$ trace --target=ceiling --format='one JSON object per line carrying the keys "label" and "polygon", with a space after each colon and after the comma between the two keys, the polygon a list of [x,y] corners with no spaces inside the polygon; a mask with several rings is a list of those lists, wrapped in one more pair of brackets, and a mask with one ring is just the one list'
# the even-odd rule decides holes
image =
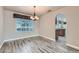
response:
{"label": "ceiling", "polygon": [[[4,9],[15,11],[28,14],[31,15],[33,15],[34,11],[34,10],[33,6],[4,6]],[[40,16],[48,12],[57,10],[58,9],[63,8],[59,6],[36,6],[36,10],[35,8],[36,12],[35,10],[36,14],[36,15]]]}

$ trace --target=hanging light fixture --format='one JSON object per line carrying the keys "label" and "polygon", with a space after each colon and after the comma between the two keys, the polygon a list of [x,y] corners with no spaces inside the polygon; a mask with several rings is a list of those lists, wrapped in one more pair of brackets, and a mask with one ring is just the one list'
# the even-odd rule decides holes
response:
{"label": "hanging light fixture", "polygon": [[34,10],[34,13],[32,17],[31,15],[31,19],[35,21],[39,19],[39,18],[36,14],[36,6],[33,6]]}

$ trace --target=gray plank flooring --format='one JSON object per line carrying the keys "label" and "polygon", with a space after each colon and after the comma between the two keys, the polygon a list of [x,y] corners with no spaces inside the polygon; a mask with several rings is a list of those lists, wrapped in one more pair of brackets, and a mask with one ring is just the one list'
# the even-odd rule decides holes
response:
{"label": "gray plank flooring", "polygon": [[74,52],[78,53],[79,51],[76,50],[69,47],[65,47],[65,48],[57,44],[57,43],[45,38],[38,36],[37,37],[33,37],[21,39],[12,41],[5,42],[2,46],[0,50],[0,53],[76,53]]}

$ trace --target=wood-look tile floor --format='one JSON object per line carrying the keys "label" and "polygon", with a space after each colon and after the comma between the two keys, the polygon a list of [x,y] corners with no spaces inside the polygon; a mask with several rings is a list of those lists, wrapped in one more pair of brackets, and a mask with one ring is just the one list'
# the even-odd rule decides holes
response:
{"label": "wood-look tile floor", "polygon": [[57,42],[54,42],[48,39],[41,37],[37,36],[39,37],[33,37],[21,39],[12,41],[5,42],[1,48],[0,51],[0,53],[62,53],[75,52],[79,52],[79,51],[73,49],[69,47],[66,47],[64,48],[57,44],[55,43]]}

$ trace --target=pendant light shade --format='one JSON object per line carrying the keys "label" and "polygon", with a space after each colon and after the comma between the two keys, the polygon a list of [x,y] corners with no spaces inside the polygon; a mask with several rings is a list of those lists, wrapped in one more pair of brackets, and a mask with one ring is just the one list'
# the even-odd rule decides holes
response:
{"label": "pendant light shade", "polygon": [[32,6],[34,7],[34,12],[33,16],[30,17],[31,19],[35,21],[38,20],[39,20],[39,18],[36,14],[36,6]]}

